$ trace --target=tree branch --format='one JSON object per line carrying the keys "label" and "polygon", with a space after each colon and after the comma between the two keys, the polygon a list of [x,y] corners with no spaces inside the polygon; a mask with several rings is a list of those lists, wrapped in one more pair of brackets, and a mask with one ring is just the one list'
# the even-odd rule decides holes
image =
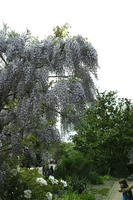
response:
{"label": "tree branch", "polygon": [[2,54],[0,52],[0,57],[7,66],[7,63]]}
{"label": "tree branch", "polygon": [[69,76],[48,76],[48,78],[67,78],[71,76]]}

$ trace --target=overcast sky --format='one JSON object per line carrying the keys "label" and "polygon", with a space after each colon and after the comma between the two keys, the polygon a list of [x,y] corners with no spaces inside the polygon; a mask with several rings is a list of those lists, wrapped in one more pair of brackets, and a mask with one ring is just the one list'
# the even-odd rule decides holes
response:
{"label": "overcast sky", "polygon": [[133,74],[133,0],[0,0],[0,25],[2,28],[2,22],[6,23],[13,29],[20,32],[24,32],[28,28],[35,36],[37,35],[42,38],[52,33],[52,29],[57,25],[64,25],[66,22],[72,27],[70,33],[73,35],[81,34],[82,36],[87,37],[97,51],[98,52],[99,64],[100,68],[98,72],[99,81],[97,82],[97,86],[101,91],[108,90],[113,90],[118,91],[119,96],[128,98],[133,99],[133,90],[132,92],[133,80],[132,76]]}

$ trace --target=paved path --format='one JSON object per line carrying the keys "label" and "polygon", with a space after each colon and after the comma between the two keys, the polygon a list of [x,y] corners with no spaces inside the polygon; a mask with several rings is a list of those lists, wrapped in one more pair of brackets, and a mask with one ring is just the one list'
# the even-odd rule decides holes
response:
{"label": "paved path", "polygon": [[121,200],[122,195],[119,191],[118,193],[119,188],[119,184],[117,182],[115,183],[114,184],[111,190],[107,199],[108,200]]}
{"label": "paved path", "polygon": [[[123,193],[119,192],[120,186],[119,188],[119,183],[117,182],[115,182],[108,196],[107,200],[121,200],[122,198],[122,194]],[[133,185],[133,181],[128,181],[129,187],[132,183]]]}

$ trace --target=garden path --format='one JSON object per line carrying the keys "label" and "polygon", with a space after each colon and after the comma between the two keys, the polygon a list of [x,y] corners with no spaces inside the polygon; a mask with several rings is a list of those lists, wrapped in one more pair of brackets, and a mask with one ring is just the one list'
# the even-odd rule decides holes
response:
{"label": "garden path", "polygon": [[118,193],[119,187],[119,186],[118,182],[115,182],[108,196],[107,200],[120,200],[122,196],[122,195],[119,191]]}

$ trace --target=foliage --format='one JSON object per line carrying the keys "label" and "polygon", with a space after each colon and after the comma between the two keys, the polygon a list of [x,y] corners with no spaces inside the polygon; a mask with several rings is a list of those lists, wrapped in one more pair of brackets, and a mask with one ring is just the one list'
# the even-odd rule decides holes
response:
{"label": "foliage", "polygon": [[[60,38],[55,29],[56,38],[52,39],[48,38],[40,41],[36,38],[32,37],[31,33],[27,29],[27,33],[19,34],[9,30],[5,25],[4,29],[0,31],[0,60],[1,58],[0,72],[0,130],[2,142],[8,141],[6,147],[14,141],[16,152],[19,148],[19,140],[22,136],[30,133],[39,135],[46,144],[49,144],[51,139],[55,140],[58,139],[58,133],[56,130],[56,122],[58,114],[69,123],[74,122],[76,111],[79,110],[78,115],[84,108],[86,102],[93,100],[95,89],[93,81],[91,77],[92,74],[97,76],[97,55],[96,51],[89,42],[80,36],[65,38]],[[65,26],[60,28],[64,33],[67,27]],[[53,85],[53,80],[51,80],[52,77],[56,81]],[[69,114],[66,113],[69,106]]]}
{"label": "foliage", "polygon": [[69,37],[69,30],[68,32],[69,28],[71,28],[69,24],[66,23],[65,25],[61,26],[57,26],[53,29],[54,35],[53,39],[54,38],[60,37],[58,38],[64,38]]}
{"label": "foliage", "polygon": [[88,182],[87,178],[84,178],[77,175],[78,176],[74,176],[72,173],[71,177],[69,176],[70,177],[66,177],[66,179],[68,183],[69,187],[68,186],[69,191],[75,192],[79,194],[84,193],[82,192],[86,191],[87,186]]}
{"label": "foliage", "polygon": [[[13,153],[16,157],[19,155],[24,153],[25,144],[25,138],[29,134],[38,139],[41,144],[43,144],[46,149],[60,140],[59,132],[57,129],[57,122],[60,115],[63,128],[66,129],[68,125],[76,123],[79,117],[85,108],[86,103],[93,101],[95,92],[95,86],[92,77],[97,77],[97,69],[98,65],[97,60],[97,52],[89,42],[81,36],[68,36],[68,24],[61,27],[56,27],[54,31],[55,33],[53,38],[49,37],[41,40],[32,36],[29,30],[21,34],[11,30],[5,25],[0,32],[0,158],[5,153],[4,161],[6,157],[6,153]],[[0,163],[0,174],[4,174],[7,173],[5,168]]]}
{"label": "foliage", "polygon": [[55,145],[56,146],[52,145],[54,146],[50,149],[49,149],[55,159],[59,161],[66,157],[68,157],[68,153],[70,155],[74,148],[74,144],[71,142],[61,142]]}
{"label": "foliage", "polygon": [[91,184],[103,184],[104,181],[104,177],[103,176],[99,176],[95,171],[91,171],[89,174],[89,177],[88,178]]}
{"label": "foliage", "polygon": [[92,164],[92,168],[99,173],[104,174],[109,174],[117,176],[126,174],[127,170],[126,168],[128,161],[128,152],[133,145],[133,105],[131,101],[127,99],[117,97],[116,92],[103,92],[105,93],[98,94],[96,99],[94,105],[87,109],[85,113],[81,118],[79,125],[76,128],[77,134],[73,138],[73,142],[75,143],[76,149],[88,156],[88,158],[93,162],[89,162]]}
{"label": "foliage", "polygon": [[103,189],[98,189],[97,192],[98,193],[104,196],[106,196],[108,194],[109,190],[109,188],[101,188]]}
{"label": "foliage", "polygon": [[57,175],[64,178],[68,176],[76,176],[84,178],[87,178],[89,176],[90,168],[90,162],[85,155],[80,152],[73,149],[70,151],[66,151],[63,156],[59,163],[58,162],[56,173]]}
{"label": "foliage", "polygon": [[78,195],[80,194],[72,193],[72,192],[67,194],[62,198],[59,200],[95,200],[95,198],[92,194],[88,192],[89,193],[85,193]]}
{"label": "foliage", "polygon": [[37,168],[21,168],[19,172],[17,170],[16,173],[9,177],[8,178],[4,184],[3,191],[1,191],[0,196],[3,199],[17,200],[21,200],[28,199],[28,195],[29,197],[29,199],[36,200],[48,199],[47,196],[48,194],[52,194],[52,199],[54,199],[63,195],[65,189],[62,181],[60,180],[54,179],[54,177],[52,177],[52,180],[56,180],[56,183],[55,181],[53,182],[49,179],[46,180],[45,177],[44,177],[40,174],[39,173]]}
{"label": "foliage", "polygon": [[54,152],[55,152],[54,156],[58,156],[56,158],[58,157],[58,164],[55,173],[57,177],[62,177],[67,180],[69,187],[69,191],[74,191],[78,193],[81,193],[86,190],[88,183],[95,184],[101,184],[104,182],[105,178],[100,176],[95,172],[92,170],[90,161],[91,162],[88,158],[87,156],[86,156],[81,152],[74,150],[74,144],[72,143],[61,143],[58,147],[57,145],[57,150],[55,147]]}
{"label": "foliage", "polygon": [[87,193],[83,193],[80,195],[80,199],[83,200],[81,199],[86,200],[95,200],[95,199],[94,195],[89,192],[85,192]]}

